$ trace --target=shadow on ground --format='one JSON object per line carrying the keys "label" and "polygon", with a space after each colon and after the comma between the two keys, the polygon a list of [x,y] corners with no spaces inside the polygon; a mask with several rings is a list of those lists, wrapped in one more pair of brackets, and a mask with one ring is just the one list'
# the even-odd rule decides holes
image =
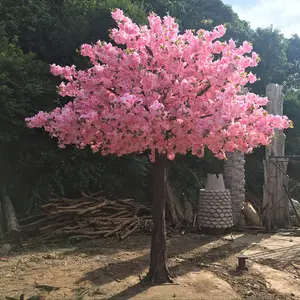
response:
{"label": "shadow on ground", "polygon": [[293,245],[291,246],[281,247],[274,249],[265,249],[262,251],[253,253],[248,255],[249,259],[256,262],[273,268],[282,271],[289,271],[290,266],[293,266],[297,273],[300,275],[300,270],[298,266],[294,266],[294,263],[300,263],[300,245]]}
{"label": "shadow on ground", "polygon": [[[191,243],[185,243],[185,237],[173,238],[168,246],[168,256],[171,273],[177,276],[181,276],[190,272],[202,270],[204,265],[213,263],[230,256],[236,254],[245,249],[251,247],[252,243],[258,243],[263,239],[270,237],[270,235],[263,234],[258,236],[254,235],[241,235],[233,240],[229,238],[224,239],[219,237],[207,236],[201,239],[200,237]],[[129,276],[137,276],[147,269],[149,263],[148,254],[119,263],[110,264],[104,268],[98,268],[87,273],[77,283],[88,281],[94,285],[101,286],[115,280],[123,280]],[[138,282],[137,284],[130,286],[125,290],[106,299],[112,300],[123,299],[129,299],[145,291],[151,287]],[[106,274],[111,274],[110,278]]]}
{"label": "shadow on ground", "polygon": [[[103,268],[98,268],[87,273],[81,279],[76,282],[79,283],[88,281],[95,285],[103,285],[115,280],[117,281],[122,280],[126,278],[131,275],[137,275],[145,271],[149,264],[149,250],[145,255],[144,255],[123,261],[121,261],[110,263]],[[167,243],[168,253],[168,258],[172,260],[173,259],[187,252],[193,251],[194,249],[202,247],[209,243],[216,241],[220,239],[220,237],[215,236],[194,235],[193,241],[185,242],[187,241],[186,237],[178,236],[174,236],[170,238]],[[147,244],[143,246],[146,250],[150,249],[150,239]]]}
{"label": "shadow on ground", "polygon": [[12,251],[9,252],[9,256],[12,257],[23,256],[21,255],[28,254],[47,253],[50,251],[58,251],[64,255],[69,256],[74,256],[82,254],[85,254],[89,256],[95,256],[104,254],[107,255],[112,255],[126,251],[127,252],[131,252],[142,251],[148,249],[150,241],[151,235],[140,235],[140,240],[138,243],[135,238],[131,239],[130,237],[126,240],[120,241],[115,238],[99,239],[88,241],[84,240],[76,242],[70,243],[66,240],[59,243],[38,243],[30,245],[18,246],[14,247]]}

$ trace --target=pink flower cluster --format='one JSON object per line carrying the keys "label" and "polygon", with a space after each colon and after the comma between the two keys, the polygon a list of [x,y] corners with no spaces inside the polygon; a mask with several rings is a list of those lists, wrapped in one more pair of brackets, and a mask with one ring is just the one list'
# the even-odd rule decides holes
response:
{"label": "pink flower cluster", "polygon": [[75,66],[67,67],[52,65],[51,70],[54,75],[61,76],[64,80],[60,86],[60,96],[73,96],[74,100],[63,107],[48,113],[42,112],[26,120],[29,127],[42,127],[53,136],[58,138],[61,147],[67,144],[74,144],[80,147],[90,146],[94,151],[100,151],[103,155],[110,154],[122,155],[150,149],[153,157],[155,150],[167,154],[169,159],[173,159],[176,153],[184,154],[189,150],[195,155],[202,156],[206,146],[219,158],[225,158],[225,152],[239,151],[249,152],[255,147],[269,144],[276,128],[284,129],[289,127],[290,121],[285,117],[268,115],[262,107],[268,100],[251,93],[240,95],[241,88],[249,82],[256,82],[255,74],[245,72],[247,68],[256,66],[259,60],[250,43],[245,42],[238,48],[234,41],[222,42],[218,41],[225,33],[225,26],[218,26],[212,32],[201,30],[196,32],[188,30],[181,34],[173,18],[167,16],[162,19],[154,14],[149,15],[150,28],[136,25],[117,8],[111,15],[119,26],[111,31],[111,38],[123,48],[99,41],[94,45],[83,44],[81,48],[81,55],[89,57],[92,65],[88,70],[77,71]]}

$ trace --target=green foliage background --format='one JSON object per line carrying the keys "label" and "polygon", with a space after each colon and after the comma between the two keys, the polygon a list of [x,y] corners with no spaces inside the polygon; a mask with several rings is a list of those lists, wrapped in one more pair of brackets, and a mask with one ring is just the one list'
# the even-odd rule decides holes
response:
{"label": "green foliage background", "polygon": [[[1,0],[0,6],[0,180],[8,185],[10,194],[19,212],[33,209],[53,192],[70,197],[77,197],[82,190],[87,193],[101,189],[111,197],[133,197],[143,202],[151,202],[151,166],[146,155],[138,156],[131,155],[119,158],[113,156],[103,157],[88,150],[80,151],[71,147],[59,149],[55,140],[40,130],[30,130],[25,127],[24,118],[32,115],[41,110],[49,110],[64,103],[56,93],[57,80],[49,72],[49,63],[86,65],[84,61],[75,53],[82,43],[94,42],[99,39],[108,40],[108,30],[115,26],[110,15],[112,9],[118,7],[122,9],[139,24],[147,24],[147,15],[151,10],[162,16],[169,14],[176,18],[182,30],[189,28],[198,28],[210,29],[219,24],[226,24],[227,32],[224,39],[233,39],[238,43],[248,40],[252,42],[255,50],[260,54],[262,61],[254,71],[262,79],[250,88],[255,92],[264,96],[266,85],[271,82],[284,84],[286,93],[285,112],[295,122],[295,129],[287,131],[287,154],[299,154],[300,136],[300,125],[298,118],[300,111],[299,73],[300,59],[300,38],[296,35],[288,39],[272,27],[252,30],[247,22],[240,20],[230,7],[217,0],[52,0]],[[222,164],[208,153],[203,160],[188,155],[178,157],[175,162],[170,162],[170,181],[179,196],[184,192],[190,200],[197,202],[199,185],[204,184],[204,178],[208,172],[222,171]],[[264,149],[260,148],[247,157],[246,169],[247,175],[247,191],[259,199],[261,195],[263,180],[262,160],[264,155]],[[297,177],[297,165],[293,169],[293,174]]]}

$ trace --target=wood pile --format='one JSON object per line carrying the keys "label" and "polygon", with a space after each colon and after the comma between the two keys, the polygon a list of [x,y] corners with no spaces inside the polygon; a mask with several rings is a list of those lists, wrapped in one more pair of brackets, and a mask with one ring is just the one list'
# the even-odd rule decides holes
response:
{"label": "wood pile", "polygon": [[57,239],[63,239],[67,237],[74,239],[81,238],[92,239],[102,237],[106,238],[114,236],[121,240],[125,239],[129,235],[142,229],[146,223],[151,222],[151,210],[131,199],[126,199],[111,201],[99,195],[102,193],[98,193],[88,196],[83,194],[83,197],[76,199],[68,199],[57,196],[54,198],[50,199],[49,203],[41,206],[40,211],[29,216],[19,220],[21,231],[27,235],[43,241],[51,241]]}

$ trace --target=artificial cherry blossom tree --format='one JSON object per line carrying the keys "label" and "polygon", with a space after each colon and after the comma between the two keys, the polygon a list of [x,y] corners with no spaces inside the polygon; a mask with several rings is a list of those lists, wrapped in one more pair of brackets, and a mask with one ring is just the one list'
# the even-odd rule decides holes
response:
{"label": "artificial cherry blossom tree", "polygon": [[289,127],[290,121],[285,117],[269,115],[262,107],[268,100],[251,93],[240,95],[241,88],[247,84],[255,82],[255,75],[246,72],[247,68],[256,66],[259,60],[250,43],[245,42],[238,48],[234,41],[222,42],[218,41],[225,33],[225,26],[218,26],[212,32],[188,30],[181,34],[173,18],[167,16],[162,19],[154,14],[150,14],[148,18],[150,26],[139,26],[117,9],[111,13],[118,26],[110,32],[114,44],[99,41],[94,45],[84,44],[81,48],[81,55],[88,57],[91,65],[89,69],[77,71],[75,66],[67,67],[52,65],[51,70],[54,75],[61,76],[64,80],[59,87],[59,95],[72,97],[73,101],[50,112],[40,112],[35,116],[26,120],[29,127],[42,127],[54,137],[58,138],[59,146],[63,147],[68,144],[74,144],[80,148],[90,146],[92,150],[103,155],[112,154],[120,156],[131,153],[141,153],[148,150],[154,166],[153,223],[149,277],[152,282],[165,282],[171,280],[166,263],[165,194],[164,179],[164,171],[166,159],[174,159],[176,153],[184,154],[189,151],[194,155],[203,156],[206,146],[218,158],[225,159],[225,152],[241,151],[245,153],[260,145],[269,144],[276,128],[284,129]]}

